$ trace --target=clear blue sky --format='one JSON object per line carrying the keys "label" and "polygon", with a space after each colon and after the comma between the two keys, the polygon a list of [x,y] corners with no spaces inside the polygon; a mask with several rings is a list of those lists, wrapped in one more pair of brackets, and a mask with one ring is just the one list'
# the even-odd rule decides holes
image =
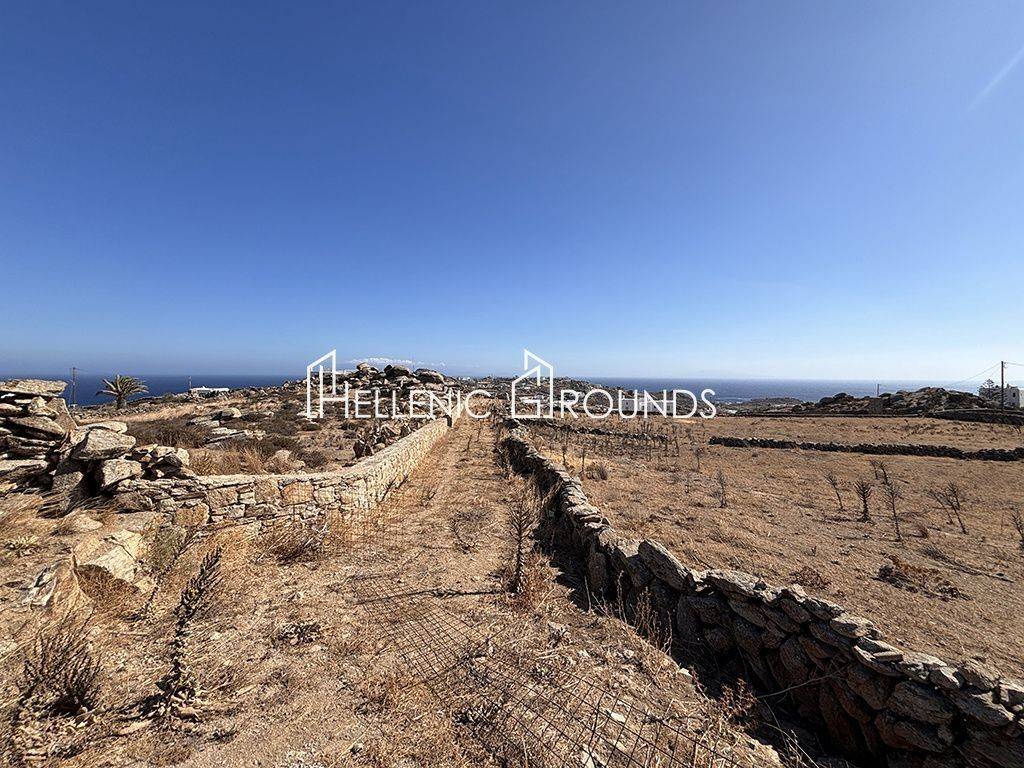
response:
{"label": "clear blue sky", "polygon": [[61,370],[72,364],[99,371],[301,372],[305,362],[336,346],[344,359],[384,355],[462,370],[515,370],[525,345],[570,374],[960,379],[1002,358],[1024,360],[1024,2],[882,2],[228,3],[6,3],[0,38],[0,371]]}

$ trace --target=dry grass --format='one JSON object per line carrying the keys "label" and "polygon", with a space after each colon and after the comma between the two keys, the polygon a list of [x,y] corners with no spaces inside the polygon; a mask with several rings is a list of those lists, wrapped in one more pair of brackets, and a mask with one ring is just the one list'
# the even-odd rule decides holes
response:
{"label": "dry grass", "polygon": [[324,554],[328,528],[327,522],[315,521],[294,521],[276,525],[261,535],[258,545],[262,557],[272,558],[282,564],[303,561],[316,560]]}
{"label": "dry grass", "polygon": [[[598,440],[587,464],[606,463],[610,480],[583,479],[585,493],[624,535],[658,539],[688,564],[699,568],[732,568],[753,573],[776,585],[788,584],[794,572],[809,567],[820,575],[823,586],[808,589],[875,621],[886,634],[909,647],[955,662],[970,651],[984,654],[1008,674],[1023,674],[1024,596],[1017,587],[1024,579],[1021,537],[1012,519],[1020,510],[1020,465],[1012,462],[969,461],[909,456],[884,457],[796,450],[763,451],[709,446],[698,474],[688,460],[675,468],[663,457],[650,462],[612,446],[606,451]],[[784,419],[719,417],[707,425],[708,434],[800,439],[815,442],[908,442],[902,419]],[[911,565],[936,568],[944,580],[972,600],[943,599],[940,589],[906,591],[876,577],[894,553]],[[1016,438],[987,425],[935,421],[929,436],[934,443],[983,449],[990,435],[996,447],[1010,447]],[[942,507],[928,492],[935,489],[960,499],[961,526],[955,511]],[[930,546],[957,553],[957,564],[931,560],[925,550]],[[728,474],[728,512],[719,506],[718,470]],[[546,449],[547,435],[537,435],[536,444],[555,462],[561,457],[558,445]],[[885,487],[886,477],[898,488],[895,519]],[[832,473],[844,498],[844,511],[826,474]],[[691,426],[695,441],[699,425]],[[902,542],[895,536],[898,521]]]}

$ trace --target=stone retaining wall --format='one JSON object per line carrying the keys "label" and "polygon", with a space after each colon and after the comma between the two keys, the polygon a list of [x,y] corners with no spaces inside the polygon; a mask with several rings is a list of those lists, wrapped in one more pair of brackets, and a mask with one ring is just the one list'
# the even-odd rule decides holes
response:
{"label": "stone retaining wall", "polygon": [[987,449],[971,451],[950,446],[917,444],[848,444],[792,441],[767,438],[741,438],[725,436],[715,436],[709,439],[709,444],[740,448],[794,449],[835,452],[861,453],[875,455],[903,455],[972,460],[1005,461],[1024,461],[1024,447],[1009,450],[1005,449]]}
{"label": "stone retaining wall", "polygon": [[872,764],[900,768],[950,768],[969,765],[984,768],[1021,768],[1024,764],[1024,686],[975,661],[956,667],[926,654],[901,649],[885,642],[881,632],[868,620],[848,614],[839,605],[807,595],[799,586],[772,587],[751,574],[721,570],[699,571],[684,566],[658,542],[623,538],[588,501],[577,478],[539,454],[516,422],[500,445],[513,470],[534,477],[542,491],[554,494],[547,522],[555,542],[581,562],[592,594],[622,604],[629,618],[644,599],[679,640],[705,648],[723,669],[751,682],[762,691],[780,693],[800,716],[838,750]]}
{"label": "stone retaining wall", "polygon": [[374,455],[361,460],[356,465],[334,472],[269,475],[235,475],[124,481],[118,487],[122,500],[136,507],[152,509],[167,514],[176,524],[191,527],[227,521],[265,525],[277,521],[314,519],[333,512],[342,512],[347,518],[354,519],[383,500],[391,489],[405,480],[422,458],[449,429],[449,422],[443,418],[428,423]]}
{"label": "stone retaining wall", "polygon": [[1013,409],[999,409],[965,409],[941,411],[930,414],[936,418],[974,422],[1006,424],[1014,426],[1024,426],[1024,411]]}

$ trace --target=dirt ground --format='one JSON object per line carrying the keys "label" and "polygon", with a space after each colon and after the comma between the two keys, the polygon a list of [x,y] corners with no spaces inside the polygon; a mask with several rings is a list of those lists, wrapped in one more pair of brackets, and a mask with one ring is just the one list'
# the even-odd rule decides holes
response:
{"label": "dirt ground", "polygon": [[[591,501],[622,531],[660,540],[692,567],[737,569],[757,574],[773,585],[794,582],[876,622],[892,642],[954,661],[976,654],[987,658],[1009,675],[1024,676],[1024,552],[1013,514],[1024,513],[1023,465],[1016,463],[766,449],[740,449],[706,445],[711,434],[842,442],[924,442],[974,448],[1019,446],[1022,441],[1013,427],[924,419],[875,419],[722,417],[676,427],[681,449],[646,448],[642,443],[595,437],[574,438],[566,453],[568,463],[580,471],[583,445],[588,447],[584,487]],[[958,483],[964,498],[962,514],[966,534],[928,492]],[[902,496],[896,504],[903,539],[899,541],[875,460],[881,460]],[[535,441],[553,460],[562,461],[562,437],[551,429],[535,431]],[[862,506],[853,489],[857,481],[871,482],[870,520],[862,521]],[[641,429],[642,422],[608,422],[606,428]],[[842,505],[825,477],[830,472],[837,478]],[[663,422],[654,428],[671,435],[671,427]],[[882,567],[891,566],[888,580],[879,578]],[[721,503],[719,472],[725,487],[725,504]]]}
{"label": "dirt ground", "polygon": [[[89,602],[76,613],[101,668],[101,706],[75,716],[36,711],[27,702],[22,667],[43,622],[59,619],[20,605],[25,579],[70,549],[80,537],[66,521],[38,518],[32,502],[8,497],[2,512],[0,683],[4,692],[3,738],[10,764],[89,766],[168,765],[199,766],[425,766],[606,764],[614,751],[635,756],[622,765],[665,764],[669,748],[700,767],[777,765],[776,757],[739,728],[748,704],[706,698],[668,656],[642,641],[623,623],[595,607],[580,604],[579,585],[535,553],[528,553],[520,596],[511,599],[507,591],[512,544],[507,531],[508,511],[525,497],[496,463],[491,426],[463,418],[386,502],[377,522],[352,531],[334,521],[319,545],[297,547],[294,540],[229,527],[172,550],[151,548],[148,566],[157,591],[116,591],[108,581],[81,581]],[[172,670],[173,637],[182,637],[184,679],[194,675],[196,693],[173,718],[153,717],[152,698]],[[184,633],[175,630],[205,557],[221,552],[207,597]],[[111,510],[91,510],[111,532],[124,523],[123,515]]]}

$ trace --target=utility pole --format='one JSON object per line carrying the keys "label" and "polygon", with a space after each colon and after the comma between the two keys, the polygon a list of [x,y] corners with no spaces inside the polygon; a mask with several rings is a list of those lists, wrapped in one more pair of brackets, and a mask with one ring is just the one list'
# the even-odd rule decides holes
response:
{"label": "utility pole", "polygon": [[77,368],[73,366],[71,369],[72,387],[71,395],[72,403],[72,408],[75,408],[77,405]]}
{"label": "utility pole", "polygon": [[880,383],[876,383],[876,396],[877,398],[880,394]]}
{"label": "utility pole", "polygon": [[1000,361],[1000,407],[1003,411],[1005,408],[1005,369],[1006,361]]}

